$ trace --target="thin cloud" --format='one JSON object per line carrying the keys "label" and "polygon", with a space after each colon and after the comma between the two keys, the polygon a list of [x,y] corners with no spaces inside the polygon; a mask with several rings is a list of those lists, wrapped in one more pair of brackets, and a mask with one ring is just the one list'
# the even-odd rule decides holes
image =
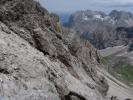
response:
{"label": "thin cloud", "polygon": [[115,9],[118,10],[132,11],[133,4],[133,0],[39,0],[41,4],[45,7],[50,11],[55,12],[74,12],[78,10],[88,10],[86,9],[93,10],[102,10],[100,11],[110,12],[110,11]]}
{"label": "thin cloud", "polygon": [[[102,6],[106,6],[119,7],[132,7],[133,5],[133,0],[98,0],[100,1],[94,0],[95,2],[96,3],[98,3],[96,4]],[[92,1],[93,1],[93,0],[92,0]]]}
{"label": "thin cloud", "polygon": [[115,5],[111,5],[111,7],[119,7],[123,8],[121,7],[126,8],[133,7],[133,4],[122,4],[124,5],[120,4],[122,5],[118,4],[113,4]]}

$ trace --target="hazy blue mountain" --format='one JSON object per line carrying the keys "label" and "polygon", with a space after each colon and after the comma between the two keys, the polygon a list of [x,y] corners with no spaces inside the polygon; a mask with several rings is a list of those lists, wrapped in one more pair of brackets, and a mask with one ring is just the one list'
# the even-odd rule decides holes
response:
{"label": "hazy blue mountain", "polygon": [[58,13],[59,19],[60,17],[60,22],[61,22],[63,26],[67,27],[68,26],[69,18],[71,14],[72,13]]}

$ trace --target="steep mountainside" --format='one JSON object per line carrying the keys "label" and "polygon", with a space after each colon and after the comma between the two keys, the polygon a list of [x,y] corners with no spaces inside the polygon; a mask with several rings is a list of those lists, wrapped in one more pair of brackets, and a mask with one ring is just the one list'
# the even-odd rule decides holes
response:
{"label": "steep mountainside", "polygon": [[129,48],[126,46],[114,46],[116,47],[111,47],[101,50],[99,50],[100,54],[104,57],[102,60],[102,62],[108,65],[108,71],[118,79],[123,82],[124,82],[128,85],[132,87],[133,87],[133,52],[130,51],[129,53],[128,50]]}
{"label": "steep mountainside", "polygon": [[[108,15],[102,12],[94,11],[86,10],[88,11],[81,11],[77,12],[72,15],[71,15],[69,23],[71,28],[72,28],[77,31],[77,32],[81,34],[81,36],[89,40],[95,47],[99,49],[103,49],[107,47],[115,46],[120,45],[126,45],[131,43],[132,41],[132,37],[133,33],[132,29],[133,25],[133,14],[129,12],[119,11],[114,10]],[[129,36],[130,35],[132,36]]]}
{"label": "steep mountainside", "polygon": [[0,22],[1,20],[0,29],[0,53],[1,57],[0,64],[0,75],[1,79],[0,83],[1,85],[0,98],[3,100],[10,100],[8,99],[15,100],[48,100],[103,100],[103,96],[107,95],[108,87],[107,82],[104,77],[99,75],[95,67],[100,67],[100,59],[96,49],[95,49],[86,41],[79,38],[75,37],[68,33],[64,33],[59,24],[59,18],[54,14],[49,14],[47,10],[41,7],[39,4],[32,0],[2,0],[0,3]]}
{"label": "steep mountainside", "polygon": [[[112,81],[108,77],[104,77],[105,75],[101,61],[101,58],[98,53],[96,49],[86,40],[80,38],[70,31],[65,29],[60,26],[58,16],[54,14],[49,14],[47,10],[41,7],[39,3],[38,3],[33,0],[1,0],[0,3],[0,100],[110,100],[114,100],[120,97],[120,100],[124,100],[127,98],[132,98],[132,92],[125,88],[118,86]],[[113,93],[121,90],[118,95]],[[115,87],[115,89],[109,88],[111,86]],[[107,80],[109,80],[109,85],[107,81]]]}

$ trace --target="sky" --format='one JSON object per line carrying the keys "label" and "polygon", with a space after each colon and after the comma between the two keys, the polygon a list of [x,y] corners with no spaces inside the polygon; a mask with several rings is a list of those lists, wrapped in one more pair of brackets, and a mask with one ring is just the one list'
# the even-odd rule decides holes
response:
{"label": "sky", "polygon": [[51,12],[60,13],[72,13],[79,10],[88,10],[86,9],[90,10],[99,11],[103,11],[107,13],[108,13],[112,10],[120,10],[129,11],[133,12],[133,0],[39,0],[42,5]]}

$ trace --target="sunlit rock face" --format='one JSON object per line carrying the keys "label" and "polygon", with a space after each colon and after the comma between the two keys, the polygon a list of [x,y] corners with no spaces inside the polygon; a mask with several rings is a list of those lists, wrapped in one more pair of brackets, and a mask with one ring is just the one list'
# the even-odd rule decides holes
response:
{"label": "sunlit rock face", "polygon": [[1,0],[0,3],[0,86],[1,84],[0,91],[0,99],[3,100],[104,100],[107,93],[109,87],[107,81],[97,69],[98,67],[102,67],[100,60],[100,57],[96,49],[86,40],[81,39],[70,31],[65,29],[60,26],[59,17],[55,14],[49,14],[47,10],[41,7],[39,3],[33,0]]}

